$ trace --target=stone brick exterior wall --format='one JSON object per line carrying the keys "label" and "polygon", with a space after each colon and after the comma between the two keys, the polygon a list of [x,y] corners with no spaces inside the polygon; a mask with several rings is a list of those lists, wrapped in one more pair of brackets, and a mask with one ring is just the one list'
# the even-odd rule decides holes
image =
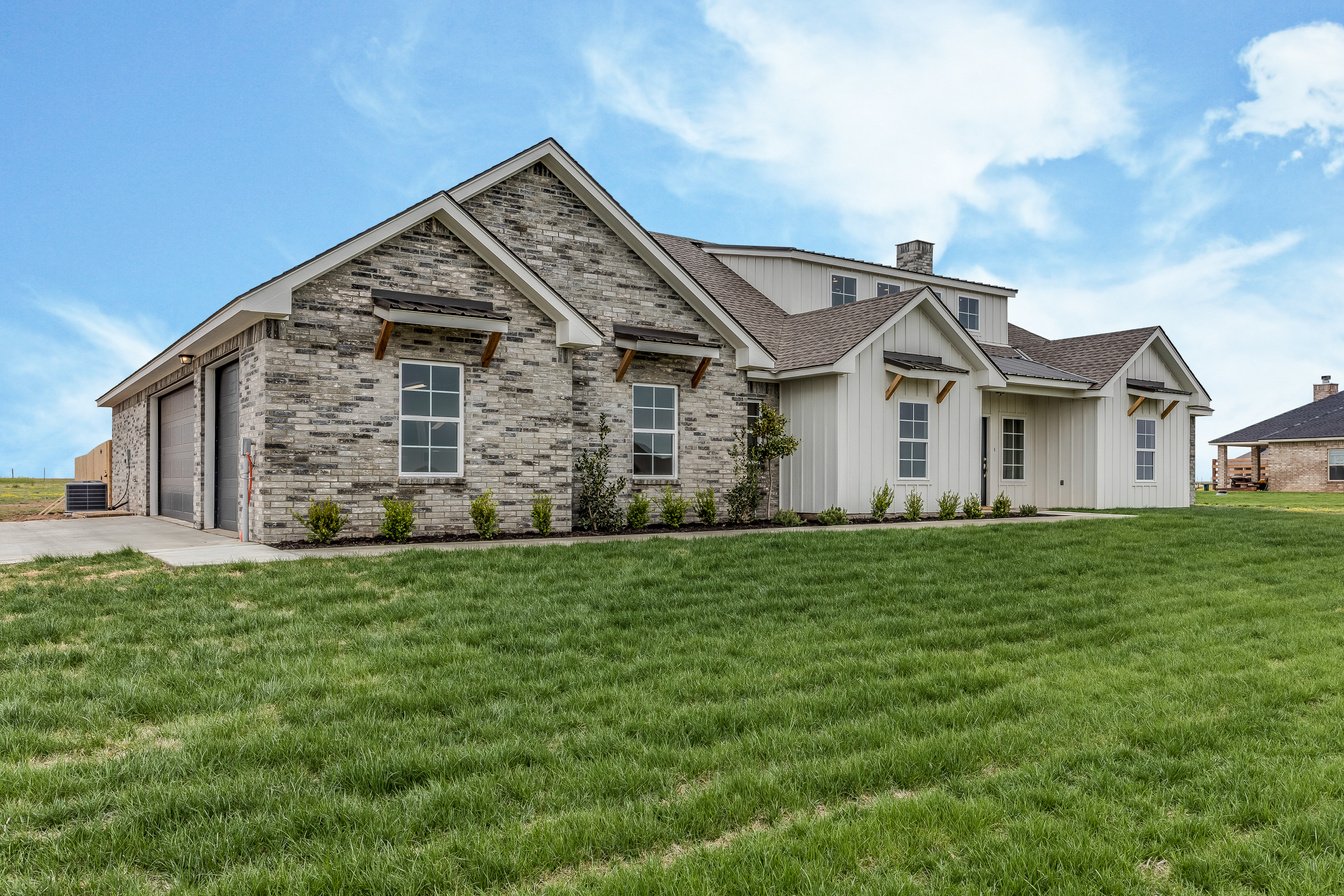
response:
{"label": "stone brick exterior wall", "polygon": [[1272,444],[1273,472],[1269,480],[1270,491],[1295,492],[1344,492],[1344,482],[1332,482],[1328,480],[1327,453],[1330,449],[1344,449],[1344,440],[1337,439],[1306,442],[1286,442]]}
{"label": "stone brick exterior wall", "polygon": [[[720,498],[731,485],[732,465],[729,453],[735,430],[746,424],[746,402],[760,400],[778,406],[774,388],[755,393],[736,366],[733,348],[557,178],[540,166],[511,177],[465,203],[469,211],[595,324],[604,337],[603,347],[572,353],[573,431],[576,449],[594,446],[600,413],[607,413],[612,430],[612,472],[629,476],[632,469],[632,384],[667,384],[679,387],[678,476],[676,480],[639,480],[635,489],[655,492],[669,483],[689,497],[695,490],[713,487]],[[719,360],[714,361],[697,390],[689,385],[698,360],[688,357],[637,355],[622,382],[614,380],[622,352],[613,344],[612,325],[628,324],[695,333],[704,341],[721,345]]]}

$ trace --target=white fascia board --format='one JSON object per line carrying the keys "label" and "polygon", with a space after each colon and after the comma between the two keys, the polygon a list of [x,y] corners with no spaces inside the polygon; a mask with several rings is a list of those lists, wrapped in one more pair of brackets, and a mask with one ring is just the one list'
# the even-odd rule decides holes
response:
{"label": "white fascia board", "polygon": [[704,358],[718,359],[720,355],[719,349],[715,347],[631,339],[619,338],[614,341],[617,348],[632,350],[638,352]]}
{"label": "white fascia board", "polygon": [[945,382],[951,380],[959,383],[974,379],[973,374],[968,374],[940,371],[934,371],[918,369],[910,370],[887,363],[883,367],[888,374],[899,375],[908,380],[925,380]]}
{"label": "white fascia board", "polygon": [[[1240,447],[1267,447],[1270,443],[1266,440],[1249,440],[1245,441],[1210,441],[1208,444],[1215,446]],[[1316,439],[1311,440],[1298,440],[1301,441],[1321,441]],[[1295,441],[1293,440],[1275,440],[1278,441]]]}
{"label": "white fascia board", "polygon": [[505,334],[509,332],[508,322],[504,321],[467,315],[444,313],[412,311],[400,309],[387,309],[375,306],[374,313],[377,317],[395,323]]}
{"label": "white fascia board", "polygon": [[978,386],[993,385],[1005,385],[1006,381],[992,360],[951,314],[928,286],[888,319],[877,327],[833,365],[838,372],[853,373],[859,355],[884,336],[886,332],[905,316],[914,312],[918,308],[926,308],[925,314],[931,314],[935,325],[943,335],[960,348],[963,355],[972,359],[972,375]]}
{"label": "white fascia board", "polygon": [[1214,412],[1213,408],[1206,406],[1192,405],[1188,407],[1188,412],[1193,416],[1212,416]]}
{"label": "white fascia board", "polygon": [[702,246],[705,252],[715,255],[782,258],[826,265],[841,270],[862,272],[892,279],[908,279],[922,284],[1010,298],[1017,294],[1017,289],[931,274],[926,274],[872,262],[838,257],[791,248],[720,246],[708,243]]}
{"label": "white fascia board", "polygon": [[662,279],[668,284],[735,349],[737,368],[771,368],[776,364],[773,356],[668,255],[626,211],[554,140],[547,140],[453,188],[450,194],[455,201],[461,203],[519,172],[542,162],[651,268]]}

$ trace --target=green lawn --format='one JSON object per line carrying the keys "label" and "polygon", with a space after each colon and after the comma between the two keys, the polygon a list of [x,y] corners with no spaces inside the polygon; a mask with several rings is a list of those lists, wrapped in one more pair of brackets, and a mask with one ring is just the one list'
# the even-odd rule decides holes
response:
{"label": "green lawn", "polygon": [[0,478],[0,521],[19,519],[39,514],[55,501],[63,497],[65,484],[72,480],[62,479],[17,478]]}
{"label": "green lawn", "polygon": [[1196,503],[1200,506],[1251,508],[1308,512],[1344,513],[1344,493],[1310,493],[1233,491],[1221,496],[1215,492],[1196,491]]}
{"label": "green lawn", "polygon": [[0,891],[7,893],[519,893],[542,891],[616,894],[907,893],[1344,893],[1344,566],[1339,559],[1339,522],[1327,515],[1198,508],[1109,521],[984,528],[839,532],[476,551],[170,571],[134,553],[0,568]]}

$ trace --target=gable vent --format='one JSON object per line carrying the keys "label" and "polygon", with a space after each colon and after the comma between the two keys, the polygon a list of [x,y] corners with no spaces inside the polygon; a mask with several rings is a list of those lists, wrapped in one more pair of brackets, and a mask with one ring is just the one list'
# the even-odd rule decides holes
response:
{"label": "gable vent", "polygon": [[556,175],[543,163],[540,162],[533,165],[531,169],[532,174],[544,177],[555,179]]}

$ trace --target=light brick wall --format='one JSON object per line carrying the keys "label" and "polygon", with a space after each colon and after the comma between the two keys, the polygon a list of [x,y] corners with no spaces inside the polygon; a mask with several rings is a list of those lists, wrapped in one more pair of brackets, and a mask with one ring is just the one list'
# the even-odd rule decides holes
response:
{"label": "light brick wall", "polygon": [[1269,450],[1273,460],[1273,473],[1269,480],[1270,491],[1293,492],[1344,492],[1344,482],[1332,482],[1328,481],[1327,452],[1331,449],[1344,449],[1344,439],[1307,442],[1276,443]]}

